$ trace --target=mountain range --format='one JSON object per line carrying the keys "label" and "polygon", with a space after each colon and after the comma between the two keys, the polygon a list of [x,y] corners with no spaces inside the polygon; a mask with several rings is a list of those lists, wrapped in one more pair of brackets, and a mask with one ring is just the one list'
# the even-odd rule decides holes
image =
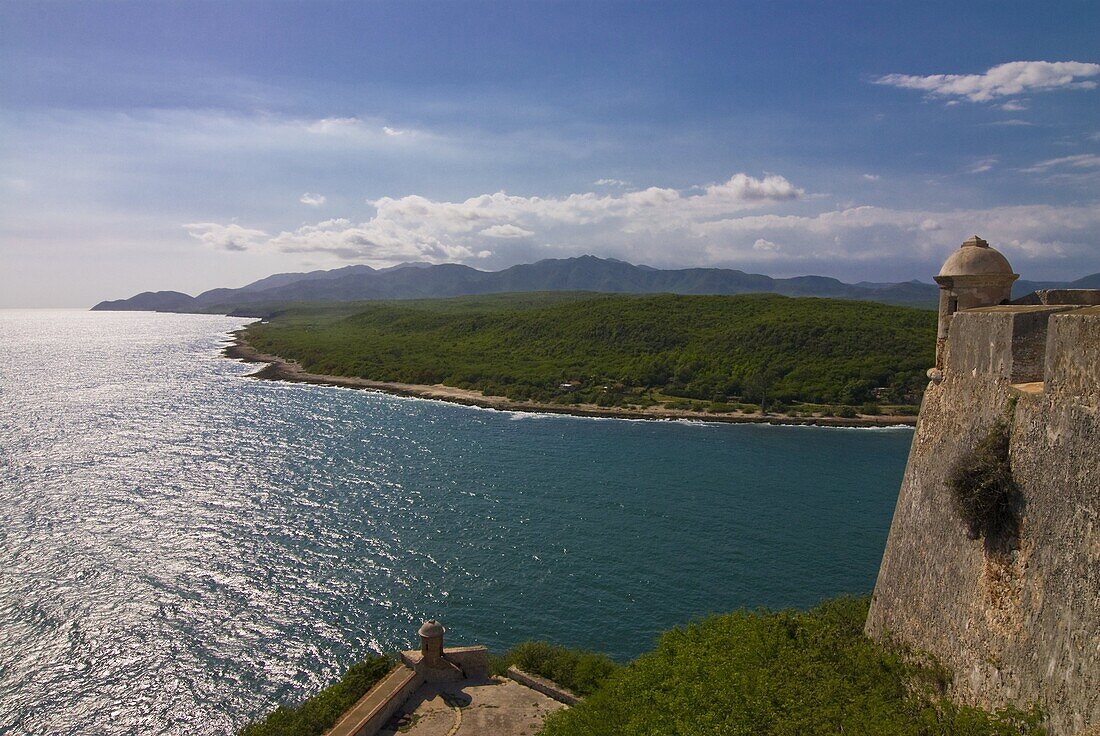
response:
{"label": "mountain range", "polygon": [[[143,292],[127,299],[99,302],[92,310],[186,312],[249,315],[262,314],[273,306],[294,302],[318,302],[447,297],[508,292],[556,291],[582,291],[628,293],[733,294],[764,292],[786,295],[852,299],[931,308],[936,306],[938,286],[914,280],[900,283],[845,283],[834,278],[815,276],[777,278],[730,269],[711,268],[661,269],[587,255],[568,259],[549,259],[488,272],[457,264],[408,263],[380,270],[359,264],[331,270],[276,274],[238,288],[216,288],[194,296],[174,291]],[[1017,281],[1013,289],[1014,298],[1042,288],[1100,288],[1100,272],[1070,283]]]}

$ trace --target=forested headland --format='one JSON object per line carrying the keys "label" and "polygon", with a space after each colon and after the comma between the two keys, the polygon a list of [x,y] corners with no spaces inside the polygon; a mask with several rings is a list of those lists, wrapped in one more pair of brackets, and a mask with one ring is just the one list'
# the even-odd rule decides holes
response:
{"label": "forested headland", "polygon": [[926,381],[924,372],[933,362],[936,315],[932,311],[867,302],[759,294],[728,296],[628,295],[559,292],[491,295],[461,298],[290,306],[270,311],[268,320],[251,325],[243,336],[254,349],[296,361],[311,373],[415,384],[441,384],[516,399],[548,403],[700,409],[714,412],[755,410],[763,403],[769,411],[836,413],[889,411],[907,414],[918,401]]}

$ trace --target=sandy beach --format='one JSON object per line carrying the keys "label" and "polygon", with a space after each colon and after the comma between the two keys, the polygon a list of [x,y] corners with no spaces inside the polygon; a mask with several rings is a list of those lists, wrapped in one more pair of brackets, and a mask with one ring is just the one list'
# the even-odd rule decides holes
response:
{"label": "sandy beach", "polygon": [[550,404],[532,401],[516,401],[500,396],[487,396],[478,391],[458,388],[439,384],[431,385],[376,381],[362,378],[309,373],[296,362],[255,350],[244,338],[244,329],[233,333],[234,343],[224,349],[225,356],[245,362],[266,364],[249,377],[260,379],[297,382],[378,391],[396,395],[436,400],[497,410],[563,414],[575,416],[657,420],[684,420],[731,423],[764,423],[781,425],[853,427],[915,426],[916,416],[883,416],[861,415],[854,418],[826,417],[793,417],[755,413],[715,413],[654,407],[630,409],[619,407],[603,407],[593,404]]}

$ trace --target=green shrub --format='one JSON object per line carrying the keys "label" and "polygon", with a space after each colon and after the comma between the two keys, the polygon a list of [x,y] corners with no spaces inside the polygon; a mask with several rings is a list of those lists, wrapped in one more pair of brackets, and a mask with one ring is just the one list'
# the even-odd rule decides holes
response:
{"label": "green shrub", "polygon": [[1018,534],[1019,526],[1016,497],[1018,493],[1012,474],[1009,455],[1010,432],[1007,423],[1002,421],[995,424],[980,440],[975,447],[961,456],[948,474],[948,482],[955,511],[966,525],[971,539],[984,537],[988,546],[999,549],[1013,545]]}
{"label": "green shrub", "polygon": [[857,414],[854,408],[850,406],[837,406],[832,411],[833,416],[844,418],[856,418]]}
{"label": "green shrub", "polygon": [[862,631],[868,604],[866,599],[841,598],[807,612],[741,612],[713,617],[663,635],[657,649],[614,673],[579,705],[549,717],[542,736],[690,736],[698,735],[807,736],[857,734],[880,736],[1013,736],[1042,734],[1039,712],[1004,711],[994,714],[956,705],[937,695],[947,676],[937,667],[918,663],[865,637]]}
{"label": "green shrub", "polygon": [[513,665],[525,671],[551,680],[580,696],[592,694],[602,682],[619,669],[619,665],[604,655],[552,645],[541,641],[522,642],[502,656],[493,658],[492,669],[494,674],[503,675],[509,666]]}
{"label": "green shrub", "polygon": [[319,736],[334,724],[340,716],[392,670],[394,663],[389,657],[376,656],[352,666],[340,681],[309,698],[296,707],[280,706],[263,720],[248,725],[239,731],[239,736]]}

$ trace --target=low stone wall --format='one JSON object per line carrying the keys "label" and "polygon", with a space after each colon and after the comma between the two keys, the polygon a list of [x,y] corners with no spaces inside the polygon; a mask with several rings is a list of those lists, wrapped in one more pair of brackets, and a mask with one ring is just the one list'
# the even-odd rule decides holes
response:
{"label": "low stone wall", "polygon": [[508,677],[520,683],[557,701],[571,706],[579,703],[581,699],[573,693],[550,680],[526,672],[512,665],[508,668],[507,673]]}
{"label": "low stone wall", "polygon": [[424,682],[424,678],[408,667],[400,664],[366,694],[327,732],[325,736],[374,736]]}

